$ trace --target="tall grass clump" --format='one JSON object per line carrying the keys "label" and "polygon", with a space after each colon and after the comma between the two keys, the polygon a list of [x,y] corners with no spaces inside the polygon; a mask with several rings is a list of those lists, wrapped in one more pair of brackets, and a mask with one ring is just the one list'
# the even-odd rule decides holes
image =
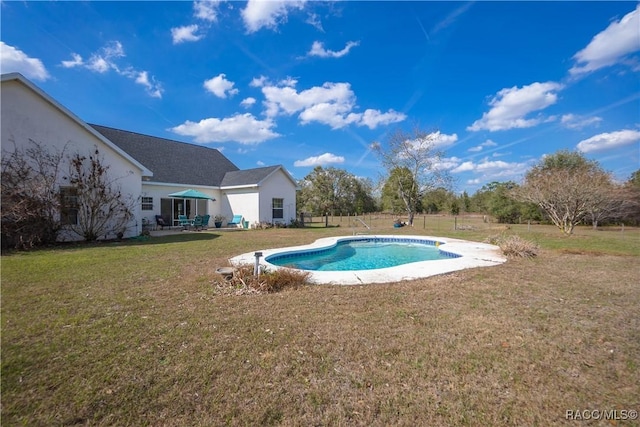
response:
{"label": "tall grass clump", "polygon": [[258,276],[253,275],[253,266],[246,265],[236,268],[231,278],[227,279],[221,278],[215,281],[216,290],[220,293],[241,295],[244,294],[252,294],[273,293],[282,291],[288,289],[295,289],[308,284],[309,273],[304,271],[289,269],[268,270],[264,271]]}
{"label": "tall grass clump", "polygon": [[499,235],[495,236],[491,236],[486,239],[486,242],[500,247],[504,255],[510,258],[532,258],[537,256],[539,251],[539,246],[535,243],[527,240],[517,235],[503,236],[505,235]]}

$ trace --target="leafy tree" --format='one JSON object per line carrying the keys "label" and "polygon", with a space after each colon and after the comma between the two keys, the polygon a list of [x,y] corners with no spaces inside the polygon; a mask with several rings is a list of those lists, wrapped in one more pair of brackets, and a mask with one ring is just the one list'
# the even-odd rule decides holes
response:
{"label": "leafy tree", "polygon": [[59,219],[59,201],[57,190],[57,185],[65,150],[49,153],[40,143],[30,140],[28,146],[23,149],[15,148],[10,152],[3,150],[2,159],[1,186],[1,212],[2,248],[26,249],[56,242],[61,225]]}
{"label": "leafy tree", "polygon": [[516,223],[522,215],[521,204],[510,196],[510,192],[518,186],[515,183],[511,181],[503,183],[495,182],[486,185],[487,191],[489,192],[488,203],[488,213],[492,216],[496,218],[499,223]]}
{"label": "leafy tree", "polygon": [[517,200],[535,203],[547,214],[552,222],[566,235],[571,235],[575,226],[596,209],[602,209],[610,202],[603,196],[608,191],[611,178],[596,162],[586,159],[582,153],[563,150],[544,158],[526,174],[524,184],[513,193]]}
{"label": "leafy tree", "polygon": [[471,209],[472,203],[471,199],[466,191],[464,191],[461,196],[462,202],[462,206],[464,210],[464,211],[468,213],[472,211]]}
{"label": "leafy tree", "polygon": [[422,201],[426,211],[429,213],[445,212],[449,212],[455,200],[457,199],[454,193],[445,188],[438,188],[425,192]]}
{"label": "leafy tree", "polygon": [[[395,214],[406,212],[406,203],[398,189],[399,188],[413,189],[414,193],[410,194],[410,198],[414,198],[417,199],[417,185],[415,185],[413,177],[407,168],[396,168],[390,172],[389,176],[385,182],[382,189],[382,206],[383,210],[390,211]],[[415,209],[419,211],[421,206],[417,205]]]}
{"label": "leafy tree", "polygon": [[436,147],[439,136],[439,132],[427,133],[416,128],[411,134],[398,130],[389,137],[384,145],[375,141],[371,147],[377,154],[388,174],[387,183],[392,186],[391,191],[395,192],[404,205],[404,209],[408,216],[408,223],[412,226],[415,215],[419,210],[422,197],[424,193],[440,186],[447,186],[449,182],[449,177],[446,172],[437,167],[443,156],[443,152]]}
{"label": "leafy tree", "polygon": [[640,169],[631,174],[630,178],[628,179],[627,184],[630,187],[632,187],[640,190]]}
{"label": "leafy tree", "polygon": [[457,199],[458,198],[455,198],[451,200],[450,205],[450,211],[451,215],[458,215],[460,212],[460,205]]}
{"label": "leafy tree", "polygon": [[373,196],[373,182],[368,178],[355,178],[355,200],[354,213],[360,214],[377,211],[378,209],[375,199]]}
{"label": "leafy tree", "polygon": [[372,195],[372,184],[368,181],[359,179],[345,170],[331,167],[325,169],[321,166],[317,166],[300,182],[301,190],[298,195],[298,210],[320,214],[329,213],[334,214],[345,213],[361,213],[375,211],[375,202]]}
{"label": "leafy tree", "polygon": [[77,212],[77,224],[71,224],[70,229],[75,233],[88,241],[93,241],[102,236],[113,234],[121,236],[133,216],[133,208],[135,201],[133,197],[123,194],[117,181],[121,179],[120,177],[112,177],[109,173],[109,166],[104,164],[104,160],[96,147],[92,154],[85,156],[78,154],[73,155],[70,159],[70,172],[66,178],[70,186],[75,189]]}
{"label": "leafy tree", "polygon": [[629,223],[637,225],[640,224],[640,170],[636,170],[630,177],[619,189],[620,197],[622,200],[622,204],[620,207],[620,219],[622,219]]}
{"label": "leafy tree", "polygon": [[499,182],[495,181],[485,185],[472,196],[469,203],[474,212],[480,212],[491,216],[501,223],[516,223],[520,220],[540,220],[541,216],[538,207],[531,203],[517,201],[513,196],[513,192],[518,190],[518,185],[512,181],[504,182]]}

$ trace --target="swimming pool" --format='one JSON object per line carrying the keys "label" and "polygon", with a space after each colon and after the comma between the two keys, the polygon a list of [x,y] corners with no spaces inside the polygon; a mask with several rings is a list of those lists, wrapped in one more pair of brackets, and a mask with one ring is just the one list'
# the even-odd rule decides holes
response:
{"label": "swimming pool", "polygon": [[388,238],[376,237],[374,238],[362,238],[339,241],[333,246],[324,249],[295,251],[288,253],[271,255],[265,258],[266,262],[278,266],[315,271],[347,271],[380,269],[418,262],[445,259],[459,256],[439,249],[440,242],[414,239]]}
{"label": "swimming pool", "polygon": [[[347,270],[304,270],[310,273],[309,279],[311,283],[345,285],[398,282],[404,280],[412,280],[469,268],[493,266],[507,261],[497,246],[482,243],[450,238],[412,235],[403,236],[385,235],[369,235],[367,236],[342,236],[322,238],[308,245],[283,248],[256,250],[261,253],[260,265],[268,270],[286,268],[291,264],[278,265],[271,262],[298,256],[306,256],[315,252],[328,251],[346,242],[357,244],[367,241],[376,240],[388,242],[398,242],[412,244],[418,244],[436,247],[440,254],[446,255],[439,259],[415,261],[387,267],[376,266],[369,269]],[[229,261],[232,265],[255,264],[255,251],[232,257]]]}

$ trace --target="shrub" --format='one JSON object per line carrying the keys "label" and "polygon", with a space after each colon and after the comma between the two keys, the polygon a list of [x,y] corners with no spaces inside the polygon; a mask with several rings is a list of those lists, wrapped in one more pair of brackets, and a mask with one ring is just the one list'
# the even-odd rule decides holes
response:
{"label": "shrub", "polygon": [[498,236],[491,236],[486,239],[486,242],[492,244],[499,246],[505,256],[512,258],[520,257],[525,258],[531,258],[537,256],[540,247],[535,243],[522,238],[517,235],[504,236],[503,234]]}
{"label": "shrub", "polygon": [[287,289],[295,289],[301,286],[308,284],[309,273],[303,271],[291,269],[281,269],[270,271],[264,271],[258,277],[253,274],[254,267],[249,265],[245,265],[237,268],[231,278],[227,280],[221,279],[216,282],[217,290],[221,293],[233,294],[237,295],[250,294],[275,293]]}

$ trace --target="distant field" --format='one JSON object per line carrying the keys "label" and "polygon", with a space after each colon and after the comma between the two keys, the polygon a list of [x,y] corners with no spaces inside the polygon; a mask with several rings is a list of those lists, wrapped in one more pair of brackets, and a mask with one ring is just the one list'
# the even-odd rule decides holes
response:
{"label": "distant field", "polygon": [[[318,238],[367,231],[363,224],[350,218],[331,217],[328,229],[315,222],[310,228],[186,233],[129,242],[77,245],[2,256],[2,425],[182,426],[187,425],[374,425],[473,425],[577,425],[564,417],[569,410],[640,410],[640,229],[578,227],[573,237],[564,237],[555,227],[525,224],[509,227],[483,222],[482,217],[458,217],[455,231],[453,217],[418,217],[414,227],[392,228],[394,217],[359,217],[372,228],[369,233],[437,235],[480,241],[493,234],[516,233],[541,245],[541,255],[532,260],[516,259],[495,267],[473,269],[414,281],[368,286],[310,286],[268,295],[221,296],[213,292],[216,268],[227,264],[228,258],[248,251],[309,243]],[[588,425],[639,425],[637,420],[597,421]]]}

